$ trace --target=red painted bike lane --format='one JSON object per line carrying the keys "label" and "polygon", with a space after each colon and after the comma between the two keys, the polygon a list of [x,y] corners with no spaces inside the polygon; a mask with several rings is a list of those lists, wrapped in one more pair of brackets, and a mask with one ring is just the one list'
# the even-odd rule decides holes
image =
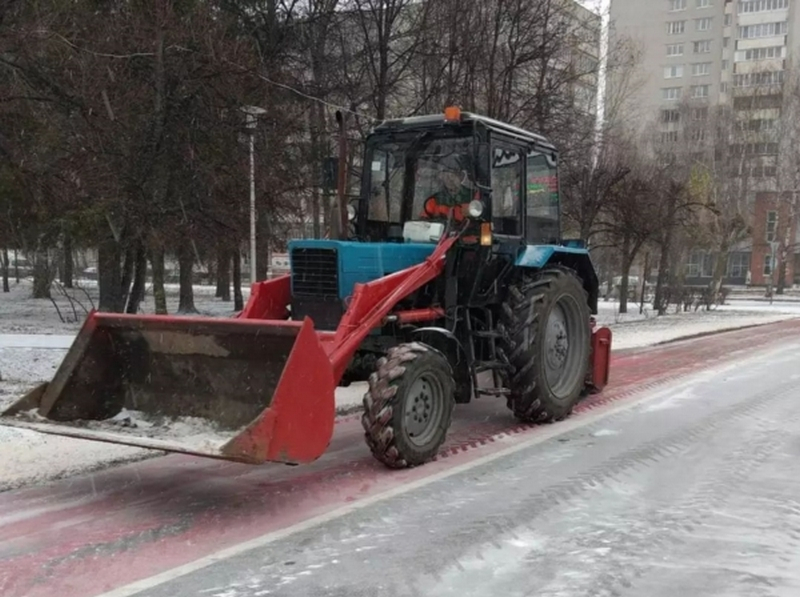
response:
{"label": "red painted bike lane", "polygon": [[[50,486],[0,493],[0,594],[4,597],[89,597],[195,560],[211,553],[298,523],[504,449],[512,442],[542,431],[542,427],[516,424],[500,399],[483,399],[458,408],[448,441],[436,461],[415,469],[390,472],[373,460],[363,442],[359,416],[339,418],[330,450],[315,464],[299,468],[274,465],[257,467],[182,456],[167,456],[58,482]],[[736,357],[732,353],[753,351],[799,337],[800,321],[787,321],[649,349],[615,354],[612,359],[612,382],[604,393],[589,397],[576,408],[575,418],[590,410],[602,409],[651,389],[668,387],[671,381]]]}

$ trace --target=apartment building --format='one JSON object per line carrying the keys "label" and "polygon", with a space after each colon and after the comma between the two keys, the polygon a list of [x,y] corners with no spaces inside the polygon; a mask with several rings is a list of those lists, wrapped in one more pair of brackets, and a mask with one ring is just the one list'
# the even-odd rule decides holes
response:
{"label": "apartment building", "polygon": [[[765,226],[757,196],[779,196],[777,171],[779,144],[776,140],[783,99],[782,88],[794,54],[800,47],[800,0],[611,0],[610,34],[629,37],[637,41],[642,53],[638,75],[640,84],[633,91],[631,116],[642,129],[659,131],[662,143],[687,143],[685,106],[692,106],[692,114],[705,114],[718,106],[727,107],[738,131],[736,141],[742,149],[743,158],[726,175],[740,179],[751,214],[752,238],[739,244],[730,256],[727,283],[765,283],[778,275],[764,258]],[[689,258],[687,273],[689,283],[704,284],[710,276],[710,256],[696,250]]]}
{"label": "apartment building", "polygon": [[642,85],[635,91],[638,117],[645,121],[654,118],[660,110],[674,105],[683,99],[705,101],[710,104],[729,103],[742,94],[734,90],[781,84],[789,55],[789,48],[798,46],[800,31],[800,3],[786,0],[611,0],[611,35],[627,36],[639,41],[642,52],[640,70]]}

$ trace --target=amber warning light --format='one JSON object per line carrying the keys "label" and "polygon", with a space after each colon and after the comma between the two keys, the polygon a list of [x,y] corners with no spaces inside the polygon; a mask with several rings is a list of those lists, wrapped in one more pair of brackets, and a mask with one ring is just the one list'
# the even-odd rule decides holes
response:
{"label": "amber warning light", "polygon": [[450,106],[445,108],[444,118],[446,122],[459,122],[461,118],[461,111],[459,107],[455,106]]}

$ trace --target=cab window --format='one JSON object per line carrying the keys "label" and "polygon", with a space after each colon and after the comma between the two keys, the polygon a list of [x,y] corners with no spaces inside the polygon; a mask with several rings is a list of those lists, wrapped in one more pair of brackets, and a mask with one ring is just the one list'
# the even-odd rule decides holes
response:
{"label": "cab window", "polygon": [[527,156],[526,193],[526,240],[532,244],[545,244],[558,242],[559,232],[559,200],[556,155],[548,152],[530,151]]}
{"label": "cab window", "polygon": [[491,175],[492,201],[492,221],[495,234],[521,236],[520,216],[521,210],[521,185],[523,177],[523,161],[519,150],[511,148],[495,147],[493,151]]}

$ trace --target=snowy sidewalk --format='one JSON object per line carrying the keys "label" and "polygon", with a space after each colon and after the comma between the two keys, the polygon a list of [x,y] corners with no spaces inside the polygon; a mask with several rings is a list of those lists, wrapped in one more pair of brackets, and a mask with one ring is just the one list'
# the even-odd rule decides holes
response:
{"label": "snowy sidewalk", "polygon": [[66,350],[71,346],[75,338],[75,335],[25,334],[0,334],[0,349],[59,349]]}

